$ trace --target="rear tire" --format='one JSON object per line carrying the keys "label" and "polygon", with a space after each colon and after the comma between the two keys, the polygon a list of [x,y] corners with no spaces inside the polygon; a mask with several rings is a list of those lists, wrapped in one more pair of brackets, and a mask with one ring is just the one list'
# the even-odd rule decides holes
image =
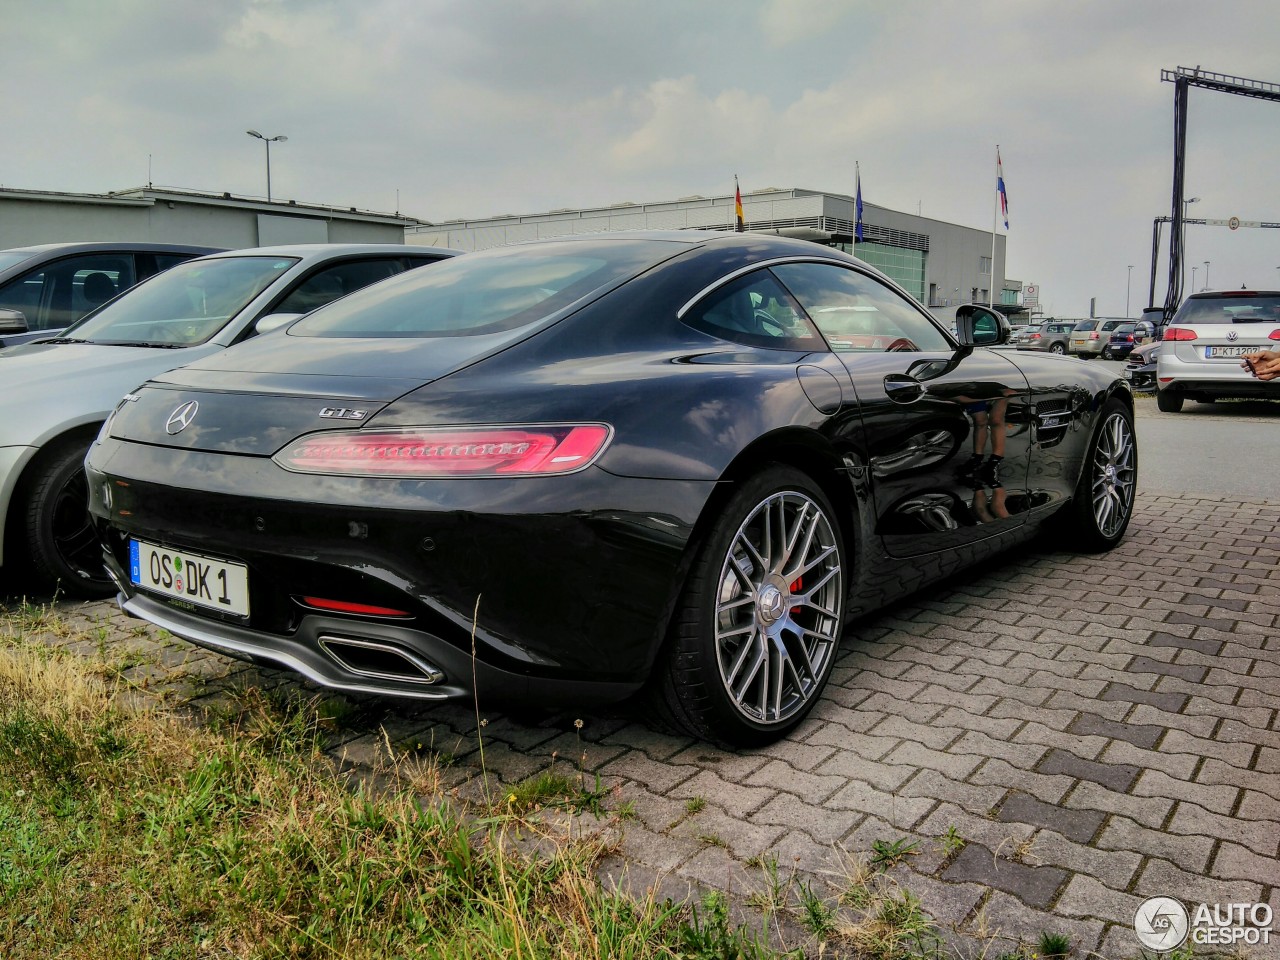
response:
{"label": "rear tire", "polygon": [[1049,351],[1055,354],[1061,355],[1065,353],[1065,347],[1059,343],[1055,343],[1050,346]]}
{"label": "rear tire", "polygon": [[102,552],[88,514],[88,486],[84,470],[84,460],[91,442],[81,439],[69,439],[58,443],[42,453],[24,479],[25,499],[22,516],[34,587],[51,592],[58,589],[70,596],[96,599],[113,595],[117,591],[102,564]]}
{"label": "rear tire", "polygon": [[1062,529],[1068,546],[1082,552],[1101,552],[1113,548],[1123,537],[1131,518],[1136,495],[1138,456],[1132,413],[1126,405],[1113,398],[1103,406],[1096,429],[1088,447],[1072,502],[1064,511]]}
{"label": "rear tire", "polygon": [[1185,399],[1181,394],[1176,394],[1166,390],[1157,390],[1157,407],[1161,412],[1172,413],[1177,413],[1181,411],[1183,407]]}
{"label": "rear tire", "polygon": [[1105,360],[1109,360],[1113,359],[1113,355],[1109,346],[1102,348],[1101,354],[1101,358]]}
{"label": "rear tire", "polygon": [[845,601],[845,549],[836,515],[826,495],[805,473],[775,463],[743,482],[719,512],[695,560],[673,617],[665,656],[656,668],[652,694],[664,719],[700,738],[734,746],[757,746],[773,742],[798,726],[818,700],[835,660],[844,623]]}

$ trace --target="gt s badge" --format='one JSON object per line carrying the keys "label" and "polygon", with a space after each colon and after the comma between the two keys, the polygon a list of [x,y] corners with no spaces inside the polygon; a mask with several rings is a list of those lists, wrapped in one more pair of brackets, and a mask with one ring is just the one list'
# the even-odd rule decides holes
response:
{"label": "gt s badge", "polygon": [[319,413],[320,418],[335,419],[362,420],[367,416],[367,410],[333,407],[324,407]]}

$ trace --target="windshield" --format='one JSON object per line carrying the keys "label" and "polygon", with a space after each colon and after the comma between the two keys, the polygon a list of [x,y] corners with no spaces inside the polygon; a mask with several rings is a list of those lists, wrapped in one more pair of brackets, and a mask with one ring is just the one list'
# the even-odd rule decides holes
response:
{"label": "windshield", "polygon": [[1280,292],[1268,292],[1262,293],[1249,292],[1209,297],[1196,297],[1185,300],[1174,318],[1174,323],[1202,324],[1249,322],[1280,323]]}
{"label": "windshield", "polygon": [[297,262],[297,258],[244,256],[189,261],[154,277],[63,332],[64,338],[107,344],[154,346],[188,346],[206,342],[274,280]]}
{"label": "windshield", "polygon": [[566,242],[499,248],[444,261],[428,270],[412,271],[353,294],[314,312],[288,329],[289,336],[380,338],[423,338],[485,335],[513,330],[536,323],[590,293],[637,274],[684,248],[662,240],[612,240],[596,242]]}
{"label": "windshield", "polygon": [[23,250],[6,250],[0,252],[0,270],[3,270],[32,258],[34,254],[32,252]]}

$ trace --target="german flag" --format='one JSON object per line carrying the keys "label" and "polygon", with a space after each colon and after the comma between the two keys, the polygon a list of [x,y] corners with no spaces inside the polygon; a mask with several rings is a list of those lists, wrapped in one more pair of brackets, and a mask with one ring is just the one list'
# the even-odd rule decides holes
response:
{"label": "german flag", "polygon": [[745,220],[739,184],[737,175],[735,173],[735,232],[745,232]]}

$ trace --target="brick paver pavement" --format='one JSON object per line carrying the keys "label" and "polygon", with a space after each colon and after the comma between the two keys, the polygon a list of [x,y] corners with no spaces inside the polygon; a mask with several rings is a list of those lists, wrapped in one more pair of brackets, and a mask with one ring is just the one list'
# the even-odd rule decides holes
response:
{"label": "brick paver pavement", "polygon": [[[921,897],[927,910],[952,932],[952,945],[977,954],[979,933],[1033,941],[1044,930],[1069,934],[1079,956],[1136,957],[1133,913],[1144,898],[1161,894],[1199,903],[1268,901],[1280,915],[1280,609],[1279,503],[1144,495],[1126,539],[1108,556],[1078,556],[1046,551],[1043,544],[951,581],[851,629],[823,700],[793,736],[764,750],[729,752],[657,731],[633,711],[515,720],[482,703],[486,769],[501,782],[513,783],[552,766],[586,769],[634,802],[635,818],[621,824],[619,854],[605,863],[605,873],[680,894],[692,884],[744,891],[764,889],[763,863],[775,857],[785,874],[834,894],[876,841],[919,844],[887,874]],[[96,622],[97,642],[148,647],[159,654],[130,671],[152,689],[212,698],[234,680],[305,687],[292,676],[235,663],[163,637],[103,605],[63,605],[64,611]],[[425,743],[451,759],[444,783],[464,797],[479,791],[475,714],[469,705],[409,706],[382,703],[379,719],[355,725],[332,749],[349,763],[372,760],[384,741]],[[1272,946],[1255,948],[1251,957],[1280,956],[1280,923]],[[966,843],[943,844],[949,831]]]}

